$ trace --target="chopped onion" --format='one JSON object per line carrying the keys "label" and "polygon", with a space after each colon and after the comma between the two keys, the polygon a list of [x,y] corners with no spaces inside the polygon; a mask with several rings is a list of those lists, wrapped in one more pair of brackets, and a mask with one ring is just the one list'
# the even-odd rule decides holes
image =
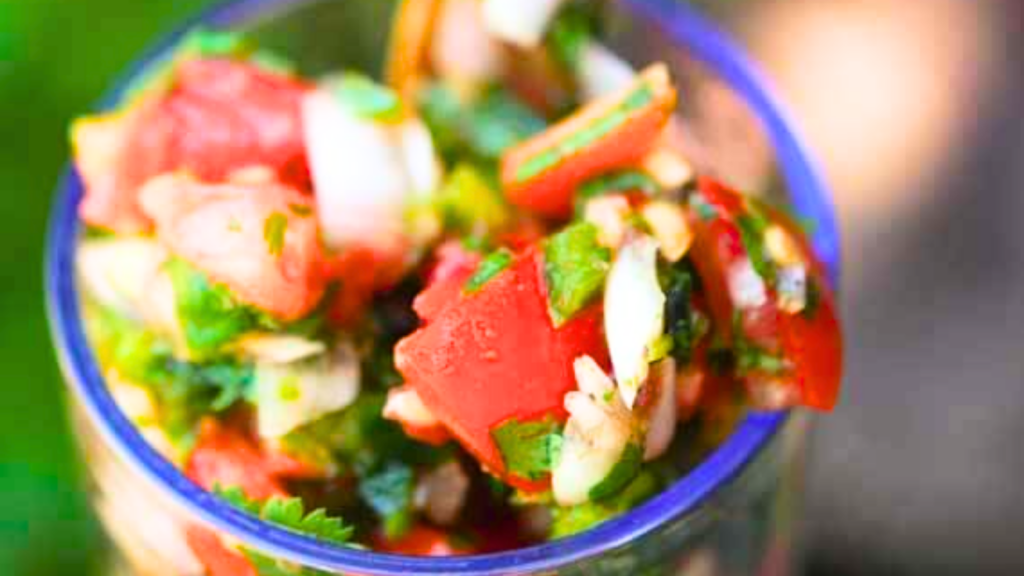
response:
{"label": "chopped onion", "polygon": [[558,462],[552,470],[552,490],[555,501],[562,506],[577,505],[587,501],[591,490],[606,478],[621,458],[633,435],[633,422],[630,414],[615,391],[611,381],[591,357],[582,356],[573,363],[579,391],[572,391],[566,394],[564,403],[569,415],[563,434],[563,442]]}
{"label": "chopped onion", "polygon": [[252,358],[258,363],[279,364],[287,364],[321,354],[326,351],[326,345],[322,341],[311,340],[295,335],[286,334],[252,333],[244,336],[237,341],[234,346],[242,355]]}
{"label": "chopped onion", "polygon": [[118,238],[86,241],[79,247],[76,261],[78,272],[84,283],[87,293],[102,305],[126,316],[142,320],[145,316],[145,304],[147,293],[147,286],[157,274],[166,256],[166,252],[155,240],[146,238]]}
{"label": "chopped onion", "polygon": [[628,200],[622,195],[608,195],[594,198],[586,202],[584,209],[584,220],[595,225],[598,231],[598,243],[608,248],[617,249],[623,242],[627,229],[627,221],[630,211]]}
{"label": "chopped onion", "polygon": [[489,32],[500,39],[523,48],[534,48],[538,47],[549,24],[564,0],[483,0],[483,10],[484,22]]}
{"label": "chopped onion", "polygon": [[440,164],[436,154],[431,134],[423,121],[417,118],[407,118],[398,127],[402,157],[412,194],[418,197],[422,197],[430,194],[440,186],[442,178],[442,173]]}
{"label": "chopped onion", "polygon": [[765,249],[773,261],[781,266],[788,266],[803,265],[805,262],[800,248],[796,242],[788,232],[782,227],[777,224],[772,224],[767,227],[764,233],[763,237]]}
{"label": "chopped onion", "polygon": [[453,460],[435,468],[420,478],[416,488],[415,497],[417,507],[423,510],[430,521],[441,526],[449,526],[456,522],[464,506],[470,483],[469,478],[458,461]]}
{"label": "chopped onion", "polygon": [[778,298],[778,305],[781,310],[790,314],[800,313],[807,306],[807,272],[804,266],[798,264],[783,266],[778,270],[776,282],[776,290]]}
{"label": "chopped onion", "polygon": [[348,342],[340,341],[328,352],[312,358],[286,364],[270,363],[257,363],[255,374],[259,435],[264,438],[278,438],[304,424],[311,422],[328,413],[342,409],[355,400],[360,388],[360,368],[359,359],[353,346]]}
{"label": "chopped onion", "polygon": [[500,76],[503,66],[503,56],[500,44],[487,28],[486,17],[486,5],[482,6],[478,0],[444,0],[437,16],[431,48],[431,61],[438,76],[461,89],[474,90],[481,87]]}
{"label": "chopped onion", "polygon": [[650,420],[645,440],[643,457],[645,462],[653,460],[665,453],[671,443],[676,431],[677,416],[676,395],[676,364],[674,359],[670,357],[660,362],[654,367],[655,377],[657,384],[657,398],[650,414]]}
{"label": "chopped onion", "polygon": [[383,411],[383,418],[407,424],[419,428],[426,428],[438,425],[440,421],[430,412],[414,389],[407,385],[389,390],[386,402]]}
{"label": "chopped onion", "polygon": [[581,51],[579,65],[576,72],[576,79],[585,100],[593,100],[614,92],[630,84],[636,76],[636,71],[630,64],[602,45],[596,42],[588,42]]}
{"label": "chopped onion", "polygon": [[663,188],[669,190],[675,190],[692,180],[695,174],[694,168],[681,152],[667,145],[660,143],[641,160],[642,168]]}
{"label": "chopped onion", "polygon": [[658,282],[656,266],[656,254],[659,244],[648,236],[639,236],[629,240],[623,245],[611,267],[607,281],[604,299],[604,324],[609,351],[619,392],[626,407],[632,409],[636,397],[648,374],[648,352],[655,341],[663,335],[665,296]]}
{"label": "chopped onion", "polygon": [[402,236],[404,211],[410,188],[406,172],[406,160],[394,127],[360,117],[339,103],[328,90],[319,89],[307,93],[302,102],[304,135],[324,242],[329,248],[337,250],[353,244],[367,246],[387,252],[395,248]]}
{"label": "chopped onion", "polygon": [[654,237],[658,241],[659,249],[664,258],[670,262],[677,262],[686,254],[693,240],[693,232],[681,207],[674,203],[656,200],[648,203],[641,210],[641,215],[649,226]]}
{"label": "chopped onion", "polygon": [[764,281],[758,274],[749,258],[744,258],[733,263],[728,269],[727,280],[730,297],[736,307],[742,309],[751,309],[764,305],[767,301],[767,294]]}

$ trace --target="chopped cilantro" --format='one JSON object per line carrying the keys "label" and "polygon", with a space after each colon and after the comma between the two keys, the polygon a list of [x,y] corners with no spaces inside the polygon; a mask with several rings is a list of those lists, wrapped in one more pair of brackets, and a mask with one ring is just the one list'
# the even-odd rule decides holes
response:
{"label": "chopped cilantro", "polygon": [[768,221],[761,213],[751,206],[748,212],[736,218],[736,224],[740,231],[741,240],[755,270],[762,279],[769,283],[774,283],[777,272],[776,265],[767,253],[764,240],[765,232],[769,225]]}
{"label": "chopped cilantro", "polygon": [[570,70],[574,70],[578,66],[581,51],[591,39],[599,35],[600,21],[595,2],[571,2],[561,9],[554,19],[545,37],[545,44],[549,52],[558,64]]}
{"label": "chopped cilantro", "polygon": [[648,464],[622,489],[612,496],[598,502],[593,501],[580,505],[568,507],[556,506],[548,506],[552,516],[552,525],[550,537],[554,539],[562,538],[582,532],[602,522],[632,509],[658,492],[664,484],[660,478],[649,469]]}
{"label": "chopped cilantro", "polygon": [[274,256],[280,256],[283,251],[288,221],[287,216],[280,212],[273,212],[266,220],[264,226],[263,235],[268,247],[268,252]]}
{"label": "chopped cilantro", "polygon": [[661,188],[656,181],[645,172],[638,170],[621,170],[600,175],[587,181],[580,186],[576,193],[577,203],[577,211],[582,209],[587,200],[603,195],[636,192],[641,192],[649,196],[655,196]]}
{"label": "chopped cilantro", "polygon": [[357,490],[361,498],[378,516],[383,522],[385,534],[388,539],[399,539],[411,526],[413,511],[413,492],[415,485],[413,471],[407,464],[391,459],[378,469],[361,474]]}
{"label": "chopped cilantro", "polygon": [[311,207],[307,205],[295,203],[289,204],[289,208],[294,215],[301,217],[307,217],[311,215],[313,211]]}
{"label": "chopped cilantro", "polygon": [[491,434],[501,453],[506,469],[511,473],[530,480],[539,480],[549,473],[556,459],[561,437],[561,424],[549,414],[543,419],[523,422],[513,418],[492,429]]}
{"label": "chopped cilantro", "polygon": [[503,271],[511,264],[513,257],[511,253],[506,249],[502,248],[493,252],[481,261],[473,275],[468,279],[463,288],[463,293],[472,294],[478,292],[484,285]]}
{"label": "chopped cilantro", "polygon": [[680,365],[686,365],[692,360],[693,352],[701,338],[707,333],[709,328],[707,320],[691,305],[692,297],[696,289],[696,275],[687,261],[684,260],[674,264],[663,264],[659,266],[659,282],[666,296],[665,305],[665,334],[672,339],[671,354]]}
{"label": "chopped cilantro", "polygon": [[373,120],[388,122],[393,122],[402,118],[402,103],[398,95],[391,89],[375,82],[364,75],[351,72],[328,79],[325,83],[337,99],[352,112],[361,117]]}
{"label": "chopped cilantro", "polygon": [[544,271],[548,295],[548,312],[555,326],[561,326],[577,312],[585,307],[601,290],[610,266],[611,253],[608,249],[599,245],[597,241],[597,229],[592,223],[580,222],[571,225],[546,240],[543,245],[544,257]]}
{"label": "chopped cilantro", "polygon": [[546,172],[601,139],[607,137],[629,120],[633,113],[650,103],[654,97],[654,92],[646,82],[634,89],[616,106],[586,126],[556,142],[550,147],[541,151],[521,164],[513,175],[516,182],[524,182]]}
{"label": "chopped cilantro", "polygon": [[490,88],[473,102],[463,103],[449,87],[439,83],[434,83],[427,86],[417,94],[418,107],[434,138],[435,143],[445,159],[451,163],[468,157],[495,164],[507,149],[545,128],[545,121],[506,90],[498,87]]}
{"label": "chopped cilantro", "polygon": [[590,490],[589,496],[592,501],[602,501],[615,495],[625,488],[638,474],[643,460],[643,450],[639,444],[630,442],[625,448],[617,463],[613,467],[605,478]]}
{"label": "chopped cilantro", "polygon": [[205,357],[214,353],[223,345],[260,324],[260,316],[255,309],[239,302],[224,285],[211,283],[205,274],[181,259],[173,258],[165,264],[174,289],[177,312],[187,346],[197,357]]}
{"label": "chopped cilantro", "polygon": [[456,166],[444,182],[437,196],[437,201],[444,218],[446,226],[464,232],[486,232],[502,228],[510,218],[510,210],[499,190],[479,169],[470,164],[464,163]]}

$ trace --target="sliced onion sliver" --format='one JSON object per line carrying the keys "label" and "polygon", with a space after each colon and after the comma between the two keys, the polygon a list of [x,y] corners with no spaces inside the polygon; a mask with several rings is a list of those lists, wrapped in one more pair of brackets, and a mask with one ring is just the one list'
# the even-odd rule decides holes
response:
{"label": "sliced onion sliver", "polygon": [[253,333],[244,336],[237,341],[234,346],[240,353],[253,359],[258,363],[279,364],[286,364],[302,360],[325,352],[326,346],[324,342],[289,334]]}
{"label": "sliced onion sliver", "polygon": [[505,41],[523,48],[535,48],[539,45],[551,20],[564,0],[483,0],[484,21],[488,30],[497,37]]}
{"label": "sliced onion sliver", "polygon": [[626,407],[632,409],[635,399],[648,374],[648,352],[652,344],[663,334],[665,297],[657,279],[656,258],[658,243],[648,236],[638,236],[629,240],[622,246],[609,272],[604,299],[604,324],[609,351],[619,392]]}
{"label": "sliced onion sliver", "polygon": [[660,362],[653,370],[658,385],[656,402],[651,411],[647,434],[645,438],[643,458],[645,462],[652,461],[665,453],[669,447],[675,434],[677,419],[676,388],[676,364],[674,359],[670,357]]}
{"label": "sliced onion sliver", "polygon": [[402,235],[405,205],[410,187],[406,173],[404,155],[393,127],[360,117],[341,105],[328,90],[318,89],[306,94],[302,104],[304,134],[323,236],[328,248],[339,249],[354,243],[388,251]]}
{"label": "sliced onion sliver", "polygon": [[579,65],[576,74],[577,80],[584,97],[587,101],[596,99],[620,89],[630,84],[636,76],[636,71],[630,64],[604,46],[596,42],[590,42],[581,49]]}
{"label": "sliced onion sliver", "polygon": [[145,307],[147,286],[157,274],[166,256],[166,252],[154,239],[129,237],[85,241],[78,249],[76,262],[78,272],[89,295],[102,305],[131,318],[142,319],[146,316]]}
{"label": "sliced onion sliver", "polygon": [[359,358],[353,346],[345,341],[340,341],[328,352],[310,359],[286,364],[268,363],[257,363],[255,379],[259,435],[264,438],[278,438],[302,425],[313,421],[324,415],[344,408],[354,401],[360,391],[360,369]]}
{"label": "sliced onion sliver", "polygon": [[382,412],[384,418],[417,427],[427,428],[439,425],[440,421],[425,405],[417,393],[412,387],[405,385],[389,390],[386,402]]}

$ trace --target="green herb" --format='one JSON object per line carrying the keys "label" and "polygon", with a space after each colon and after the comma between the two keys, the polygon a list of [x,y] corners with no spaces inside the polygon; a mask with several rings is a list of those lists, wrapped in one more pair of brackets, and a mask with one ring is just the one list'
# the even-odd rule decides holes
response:
{"label": "green herb", "polygon": [[463,103],[449,87],[438,82],[427,86],[417,94],[418,107],[434,138],[435,143],[445,159],[451,163],[464,160],[468,157],[491,164],[496,163],[509,148],[544,129],[546,124],[539,116],[508,91],[499,87],[492,87],[471,103]]}
{"label": "green herb", "polygon": [[295,203],[291,203],[289,207],[292,213],[300,217],[307,217],[311,215],[313,211],[311,207],[307,205]]}
{"label": "green herb", "polygon": [[544,259],[544,270],[547,289],[549,315],[556,327],[561,326],[577,312],[585,307],[601,291],[610,266],[611,255],[609,250],[599,245],[597,241],[597,229],[592,223],[580,222],[571,225],[546,240],[543,245]]}
{"label": "green herb", "polygon": [[227,343],[260,324],[260,315],[255,309],[239,302],[224,285],[211,283],[205,274],[179,258],[172,258],[165,265],[174,289],[177,313],[188,349],[198,357],[208,357]]}
{"label": "green herb", "polygon": [[380,469],[362,474],[357,489],[362,500],[367,503],[383,522],[385,534],[388,539],[396,539],[404,535],[411,526],[413,517],[413,491],[415,487],[413,470],[404,463],[392,460],[383,465]]}
{"label": "green herb", "polygon": [[587,181],[579,187],[576,193],[577,200],[576,204],[578,214],[585,205],[586,201],[600,196],[612,194],[623,194],[633,192],[641,192],[648,196],[654,196],[660,191],[660,187],[656,181],[645,172],[638,170],[622,170],[600,175]]}
{"label": "green herb", "polygon": [[545,45],[550,55],[562,66],[569,70],[576,70],[582,50],[592,38],[598,37],[600,33],[600,19],[596,8],[597,2],[571,2],[561,9],[554,19],[545,38]]}
{"label": "green herb", "polygon": [[737,311],[733,319],[733,337],[732,358],[737,375],[742,376],[755,372],[774,375],[782,374],[790,370],[790,366],[786,359],[763,349],[752,342],[743,333],[741,316]]}
{"label": "green herb", "polygon": [[581,505],[568,507],[548,506],[552,516],[552,527],[550,537],[554,539],[567,537],[584,531],[611,518],[626,512],[635,507],[661,490],[664,484],[658,476],[650,470],[648,465],[636,475],[632,481],[615,495],[599,502],[592,501]]}
{"label": "green herb", "polygon": [[555,462],[560,441],[561,424],[549,414],[545,419],[522,422],[515,418],[509,420],[492,429],[491,434],[501,453],[506,469],[517,476],[531,480],[539,480],[549,473]]}
{"label": "green herb", "polygon": [[707,334],[709,327],[708,320],[692,306],[692,297],[696,290],[696,275],[688,261],[684,260],[674,264],[659,264],[659,282],[666,296],[665,305],[665,334],[672,339],[671,353],[674,359],[682,366],[688,364],[692,361],[694,351],[699,341]]}
{"label": "green herb", "polygon": [[511,264],[513,257],[511,253],[506,249],[499,249],[486,257],[481,261],[473,275],[468,279],[463,288],[463,292],[469,294],[473,294],[477,292],[487,283],[507,268]]}
{"label": "green herb", "polygon": [[741,235],[741,240],[755,270],[761,278],[770,284],[774,283],[777,272],[776,266],[767,253],[764,240],[765,233],[769,224],[768,220],[751,206],[748,212],[735,219]]}
{"label": "green herb", "polygon": [[368,119],[387,122],[393,122],[401,119],[402,114],[401,99],[393,90],[377,83],[364,75],[356,73],[350,72],[328,79],[325,83],[337,99],[342,102],[344,106],[357,115]]}
{"label": "green herb", "polygon": [[[302,499],[298,497],[283,498],[274,496],[263,502],[248,498],[239,486],[222,487],[215,485],[212,492],[242,511],[295,532],[336,544],[347,544],[353,533],[353,528],[345,524],[342,519],[329,516],[324,508],[319,508],[307,514]],[[244,546],[240,549],[260,576],[320,576],[328,573],[313,569],[285,565],[273,558]]]}
{"label": "green herb", "polygon": [[437,196],[437,201],[444,218],[447,227],[456,229],[462,232],[485,232],[497,230],[505,226],[510,218],[510,209],[498,189],[482,174],[480,170],[469,164],[458,164],[446,179]]}
{"label": "green herb", "polygon": [[590,500],[599,502],[615,495],[625,488],[638,474],[643,460],[643,451],[639,444],[630,442],[625,448],[619,460],[604,479],[590,490],[589,494]]}
{"label": "green herb", "polygon": [[274,212],[265,220],[263,235],[268,247],[268,252],[274,256],[280,256],[283,251],[288,221],[287,216],[280,212]]}
{"label": "green herb", "polygon": [[650,103],[654,97],[654,91],[645,83],[632,90],[622,102],[588,125],[557,142],[551,147],[540,152],[526,161],[516,170],[515,177],[516,182],[525,182],[545,172],[578,153],[595,142],[611,134],[629,120],[633,113]]}

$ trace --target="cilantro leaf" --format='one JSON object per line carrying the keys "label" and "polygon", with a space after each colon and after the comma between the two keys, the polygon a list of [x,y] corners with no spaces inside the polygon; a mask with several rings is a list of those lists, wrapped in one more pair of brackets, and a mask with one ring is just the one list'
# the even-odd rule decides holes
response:
{"label": "cilantro leaf", "polygon": [[344,523],[340,518],[328,516],[325,510],[321,508],[307,514],[301,498],[297,497],[284,498],[275,496],[262,502],[248,498],[240,488],[215,486],[212,492],[234,506],[265,521],[273,523],[296,532],[312,536],[321,540],[338,544],[345,544],[351,538],[353,529]]}
{"label": "cilantro leaf", "polygon": [[599,502],[591,501],[581,505],[566,507],[551,505],[549,509],[552,516],[552,525],[550,537],[554,539],[567,537],[579,533],[626,512],[640,504],[661,490],[664,482],[646,466],[622,489],[613,496]]}
{"label": "cilantro leaf", "polygon": [[625,448],[617,463],[612,468],[604,479],[590,490],[589,497],[592,501],[602,501],[615,495],[631,482],[640,470],[643,457],[643,451],[639,444],[630,442]]}
{"label": "cilantro leaf", "polygon": [[739,229],[742,243],[747,252],[753,266],[758,275],[769,284],[774,283],[777,272],[775,263],[769,256],[766,249],[764,239],[765,232],[769,225],[768,220],[751,206],[748,212],[736,218],[736,224]]}
{"label": "cilantro leaf", "polygon": [[591,39],[597,37],[600,33],[600,19],[595,2],[571,2],[561,9],[552,22],[545,38],[545,45],[556,62],[567,69],[573,70],[577,67],[581,51]]}
{"label": "cilantro leaf", "polygon": [[709,326],[707,319],[692,306],[691,299],[697,288],[697,276],[687,261],[683,260],[677,263],[659,266],[659,282],[666,296],[665,305],[665,333],[672,341],[671,354],[680,365],[686,365],[691,361],[697,344],[708,332]]}
{"label": "cilantro leaf", "polygon": [[287,216],[280,212],[273,212],[266,220],[264,224],[264,239],[267,244],[269,253],[274,256],[280,256],[283,251],[285,238],[288,222]]}
{"label": "cilantro leaf", "polygon": [[391,89],[375,82],[363,74],[348,72],[327,80],[326,84],[335,97],[347,108],[352,112],[361,117],[373,120],[391,122],[399,120],[402,114],[401,101],[398,95]]}
{"label": "cilantro leaf", "polygon": [[484,258],[479,264],[475,272],[466,282],[463,288],[463,293],[472,294],[478,292],[484,285],[505,270],[511,264],[513,257],[511,253],[506,249],[499,249]]}
{"label": "cilantro leaf", "polygon": [[362,500],[368,504],[383,522],[385,534],[389,539],[398,539],[411,527],[412,519],[413,492],[415,485],[413,471],[407,464],[391,459],[378,469],[361,475],[357,490]]}
{"label": "cilantro leaf", "polygon": [[444,219],[446,227],[453,228],[462,232],[479,232],[496,230],[505,226],[510,217],[510,209],[499,191],[496,184],[491,182],[478,168],[465,162],[456,166],[444,182],[437,196],[437,202]]}
{"label": "cilantro leaf", "polygon": [[555,326],[560,326],[570,319],[572,315],[584,308],[601,291],[610,266],[611,253],[608,249],[599,245],[597,241],[597,229],[592,223],[580,222],[571,225],[546,240],[543,245],[545,278],[548,292],[548,312]]}
{"label": "cilantro leaf", "polygon": [[561,424],[549,414],[544,419],[522,422],[515,418],[509,420],[492,429],[491,434],[501,453],[506,469],[517,476],[532,480],[540,480],[551,470],[557,458],[557,453],[561,438]]}
{"label": "cilantro leaf", "polygon": [[254,309],[239,302],[224,285],[212,283],[205,274],[179,258],[172,258],[165,265],[174,289],[177,312],[186,343],[191,351],[200,357],[209,355],[241,334],[259,325],[259,318]]}

